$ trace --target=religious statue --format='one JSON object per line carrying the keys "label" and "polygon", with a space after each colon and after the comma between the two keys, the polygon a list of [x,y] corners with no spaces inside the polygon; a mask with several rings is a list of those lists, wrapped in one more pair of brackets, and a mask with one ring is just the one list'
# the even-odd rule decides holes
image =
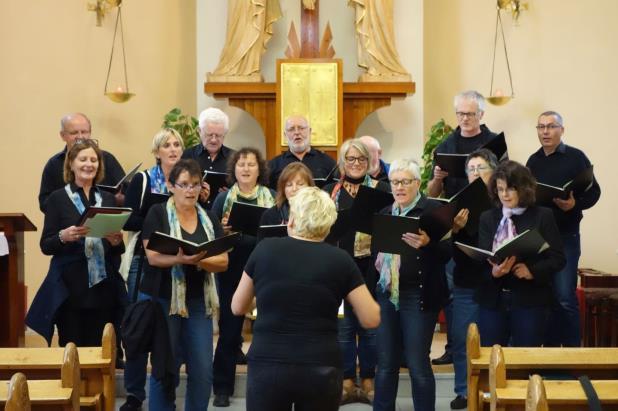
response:
{"label": "religious statue", "polygon": [[359,82],[411,82],[411,76],[402,65],[395,44],[393,17],[393,0],[349,0],[348,5],[354,7],[356,12],[355,23],[357,42],[358,65],[367,71],[359,77]]}
{"label": "religious statue", "polygon": [[226,82],[262,82],[263,78],[260,71],[261,58],[273,33],[272,24],[282,16],[279,0],[228,0],[228,15],[226,39],[217,68],[207,75],[207,80],[215,82],[219,81]]}

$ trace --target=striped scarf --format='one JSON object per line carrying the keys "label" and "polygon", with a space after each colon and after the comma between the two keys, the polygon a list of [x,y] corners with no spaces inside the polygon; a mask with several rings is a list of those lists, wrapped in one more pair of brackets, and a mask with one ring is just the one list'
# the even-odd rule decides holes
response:
{"label": "striped scarf", "polygon": [[[89,288],[91,288],[103,280],[107,277],[105,266],[104,246],[101,238],[85,237],[84,240],[84,252],[87,260],[89,281]],[[78,192],[72,192],[69,183],[65,187],[65,191],[80,214],[84,212],[86,208],[81,199]],[[99,208],[102,204],[102,197],[97,188],[95,191],[95,206]]]}
{"label": "striped scarf", "polygon": [[[169,315],[179,315],[184,318],[188,318],[188,311],[186,307],[186,280],[184,271],[181,265],[177,264],[171,268],[172,282],[170,309]],[[206,273],[206,278],[204,284],[204,296],[207,317],[211,315],[218,309],[218,299],[214,285],[214,275],[211,273]],[[181,228],[179,222],[173,197],[166,202],[166,208],[170,230],[170,235],[176,238],[182,238]],[[215,238],[213,225],[204,209],[198,204],[196,204],[197,213],[199,222],[203,227],[209,242]],[[197,270],[202,270],[199,266]]]}
{"label": "striped scarf", "polygon": [[270,191],[267,187],[257,184],[249,195],[245,195],[241,193],[238,183],[235,183],[228,191],[223,208],[223,216],[228,215],[232,207],[233,203],[237,201],[239,197],[245,200],[252,201],[257,199],[257,205],[261,207],[272,207],[274,204],[274,199]]}
{"label": "striped scarf", "polygon": [[[399,309],[399,271],[401,263],[401,258],[399,254],[384,253],[380,252],[376,259],[375,266],[380,275],[378,285],[383,292],[390,291],[390,297],[389,299],[398,311]],[[419,192],[411,204],[403,209],[400,209],[398,205],[395,202],[392,207],[392,215],[397,216],[401,215],[404,216],[416,206],[421,197]]]}

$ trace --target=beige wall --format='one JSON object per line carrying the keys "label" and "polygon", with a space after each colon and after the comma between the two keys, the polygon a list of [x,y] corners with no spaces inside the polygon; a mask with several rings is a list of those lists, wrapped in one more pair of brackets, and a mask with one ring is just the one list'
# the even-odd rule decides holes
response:
{"label": "beige wall", "polygon": [[[539,146],[534,127],[539,113],[548,110],[556,110],[563,115],[565,123],[564,142],[584,150],[595,167],[595,173],[602,187],[601,199],[594,208],[586,211],[582,226],[582,258],[579,264],[618,273],[618,220],[612,211],[618,202],[618,192],[615,181],[615,154],[618,149],[613,130],[618,107],[616,74],[618,70],[618,27],[613,23],[618,11],[618,2],[611,0],[584,2],[577,0],[529,0],[530,9],[522,14],[518,26],[513,26],[511,16],[503,18],[516,96],[508,105],[500,107],[488,106],[484,120],[491,129],[505,132],[511,158],[524,163]],[[443,116],[450,124],[456,124],[452,107],[452,96],[461,90],[474,88],[485,94],[490,90],[491,56],[496,15],[493,1],[481,0],[425,0],[425,77],[424,112],[426,128]],[[503,55],[498,53],[502,66],[496,65],[496,76],[500,75],[502,89],[508,91]]]}
{"label": "beige wall", "polygon": [[[215,68],[225,36],[226,9],[224,0],[131,0],[123,9],[130,87],[138,96],[123,105],[112,103],[102,96],[115,18],[109,16],[101,27],[95,27],[93,14],[86,11],[86,1],[56,2],[7,0],[0,14],[0,90],[0,109],[5,118],[0,163],[0,212],[24,211],[42,230],[42,217],[36,201],[41,170],[46,160],[63,147],[57,134],[59,118],[68,111],[85,111],[93,120],[93,135],[128,168],[140,161],[150,164],[149,143],[165,112],[176,105],[192,115],[211,104],[221,107],[232,116],[232,131],[227,142],[232,146],[255,144],[263,148],[261,128],[247,114],[202,94],[205,73]],[[614,77],[618,70],[618,55],[615,44],[618,32],[611,19],[618,14],[618,1],[602,0],[586,3],[576,0],[529,0],[531,7],[514,28],[509,17],[504,19],[517,97],[505,107],[488,107],[485,120],[492,129],[506,131],[512,159],[524,161],[538,146],[533,126],[538,112],[553,108],[563,113],[566,123],[565,141],[584,150],[594,163],[603,191],[601,202],[586,214],[583,226],[583,264],[618,273],[618,224],[611,211],[618,198],[611,176],[615,174],[610,164],[618,147],[611,135],[618,91]],[[453,125],[452,95],[463,89],[474,88],[488,92],[495,13],[492,0],[395,0],[395,21],[397,44],[401,59],[417,84],[417,94],[371,115],[361,126],[358,134],[371,133],[382,139],[386,160],[404,156],[420,157],[424,132],[442,116]],[[344,81],[355,81],[357,73],[351,9],[342,1],[322,1],[322,28],[330,18],[337,56],[344,59]],[[281,0],[284,16],[275,26],[276,34],[264,58],[265,80],[274,81],[274,59],[282,56],[291,17],[298,28],[299,0]],[[31,299],[47,268],[48,258],[41,255],[38,245],[40,232],[26,235],[26,279]]]}
{"label": "beige wall", "polygon": [[94,14],[86,11],[86,1],[8,0],[3,2],[0,17],[0,87],[1,93],[0,108],[3,118],[0,170],[0,212],[23,212],[39,227],[39,232],[26,234],[26,280],[31,300],[48,267],[48,258],[41,255],[38,244],[43,224],[43,215],[38,209],[37,197],[42,168],[49,157],[63,148],[58,132],[60,116],[71,111],[81,111],[89,115],[93,124],[93,136],[99,139],[103,148],[115,154],[125,170],[143,160],[148,166],[153,162],[149,147],[152,137],[161,124],[163,114],[176,105],[195,114],[195,97],[198,89],[195,83],[195,2],[187,0],[132,0],[127,2],[123,12],[128,71],[130,89],[138,95],[125,104],[111,103],[103,94],[116,14],[108,16],[101,27],[96,27]]}

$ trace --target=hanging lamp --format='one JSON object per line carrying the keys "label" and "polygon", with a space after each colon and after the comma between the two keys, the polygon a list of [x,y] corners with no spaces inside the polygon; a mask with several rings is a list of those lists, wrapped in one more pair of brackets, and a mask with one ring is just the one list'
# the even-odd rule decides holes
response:
{"label": "hanging lamp", "polygon": [[[105,90],[104,94],[112,101],[118,103],[122,103],[127,101],[136,94],[130,93],[129,90],[126,62],[122,17],[122,7],[121,0],[118,0],[117,14],[113,39],[105,86]],[[114,55],[116,41],[119,25],[120,27],[120,35],[122,50],[124,86],[120,85],[113,90],[108,90],[108,85],[109,83]]]}
{"label": "hanging lamp", "polygon": [[[512,77],[509,61],[506,43],[506,38],[505,40],[503,25],[500,12],[501,12],[500,0],[498,2],[494,41],[493,56],[490,89],[489,97],[485,99],[491,104],[499,106],[508,103],[514,96]],[[493,90],[495,70],[496,53],[498,38],[498,28],[500,28],[506,63],[506,64],[511,92],[510,96],[506,95],[500,90]]]}

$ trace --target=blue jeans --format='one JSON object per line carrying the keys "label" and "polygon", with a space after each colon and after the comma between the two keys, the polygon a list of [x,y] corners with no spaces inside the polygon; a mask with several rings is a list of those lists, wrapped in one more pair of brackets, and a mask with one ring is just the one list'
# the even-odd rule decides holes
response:
{"label": "blue jeans", "polygon": [[553,283],[554,303],[551,312],[545,342],[545,346],[570,346],[577,347],[581,345],[580,317],[579,307],[576,293],[577,283],[577,273],[579,258],[581,253],[580,240],[580,234],[576,234],[562,235],[566,264],[564,268],[555,274]]}
{"label": "blue jeans", "polygon": [[[128,396],[132,396],[143,402],[146,396],[145,389],[147,370],[148,354],[143,354],[136,358],[132,359],[126,359],[124,373],[124,386]],[[151,298],[151,297],[140,292],[137,298],[138,301],[147,300]],[[133,262],[130,268],[133,269]]]}
{"label": "blue jeans", "polygon": [[[135,302],[133,299],[134,294],[137,280],[137,275],[139,266],[140,258],[146,258],[139,255],[134,255],[132,259],[127,278],[126,282],[127,286],[128,302],[131,303]],[[142,263],[142,270],[143,268],[143,261]],[[138,298],[139,301],[139,295]]]}
{"label": "blue jeans", "polygon": [[390,302],[388,293],[377,290],[377,299],[381,309],[381,322],[377,330],[378,350],[378,361],[375,382],[375,395],[373,407],[373,411],[394,411],[396,402],[399,378],[399,372],[402,352],[405,357],[410,373],[412,388],[414,411],[435,411],[435,380],[431,365],[429,356],[434,330],[438,315],[438,311],[429,311],[421,310],[420,303],[420,289],[400,292],[399,310]]}
{"label": "blue jeans", "polygon": [[343,379],[356,379],[356,367],[357,355],[360,371],[360,378],[375,378],[376,356],[376,329],[365,329],[360,325],[356,316],[353,311],[352,307],[346,302],[344,302],[344,317],[338,321],[338,340],[343,357],[344,370],[343,375]]}
{"label": "blue jeans", "polygon": [[474,298],[476,290],[472,288],[455,287],[453,289],[453,299],[452,303],[453,309],[453,313],[452,328],[450,332],[453,341],[452,350],[455,375],[455,385],[454,390],[457,395],[467,397],[467,367],[466,344],[467,330],[470,323],[478,323],[479,311],[479,307]]}
{"label": "blue jeans", "polygon": [[[176,387],[179,382],[179,371],[181,364],[181,352],[186,366],[187,384],[185,406],[185,411],[207,410],[212,386],[213,332],[212,317],[206,317],[204,299],[188,299],[186,303],[189,313],[189,318],[183,318],[177,315],[167,316],[171,346],[175,357],[177,373]],[[151,374],[150,381],[150,392],[149,411],[175,410],[175,403],[167,398],[163,386]],[[165,313],[169,313],[170,301],[159,299]]]}
{"label": "blue jeans", "polygon": [[506,292],[502,291],[501,302],[499,307],[495,309],[491,309],[484,307],[480,307],[479,314],[479,331],[481,339],[481,346],[492,347],[495,343],[504,346],[527,347],[537,347],[542,345],[546,328],[547,310],[545,306],[535,307],[518,307],[511,304],[510,292]]}
{"label": "blue jeans", "polygon": [[453,298],[454,280],[454,273],[455,263],[453,259],[450,259],[445,266],[445,272],[449,294],[449,302],[444,307],[444,313],[446,321],[446,325],[447,333],[446,331],[447,342],[445,346],[445,353],[452,353],[454,343],[453,338],[452,332],[454,324],[453,323],[454,310],[452,298]]}

